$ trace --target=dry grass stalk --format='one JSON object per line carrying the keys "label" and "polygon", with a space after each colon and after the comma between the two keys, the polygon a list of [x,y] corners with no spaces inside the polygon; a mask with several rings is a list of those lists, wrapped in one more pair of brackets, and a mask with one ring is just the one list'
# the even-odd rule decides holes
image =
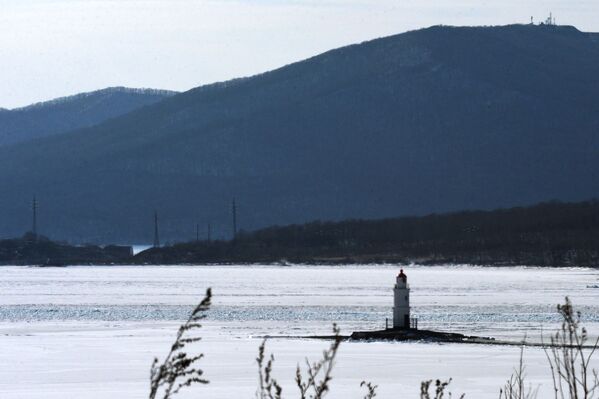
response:
{"label": "dry grass stalk", "polygon": [[[329,349],[323,351],[323,358],[317,362],[313,363],[306,359],[307,370],[306,371],[307,376],[305,378],[299,365],[297,367],[295,380],[300,392],[300,399],[321,399],[329,390],[329,385],[332,378],[332,372],[337,351],[341,342],[340,331],[338,327],[333,324],[334,340]],[[276,380],[272,375],[274,360],[274,355],[267,356],[265,350],[266,339],[264,340],[259,348],[258,356],[256,360],[258,364],[259,374],[259,386],[256,395],[257,399],[282,399],[282,389]]]}
{"label": "dry grass stalk", "polygon": [[504,387],[500,389],[499,399],[536,399],[538,395],[538,386],[535,390],[531,387],[526,387],[526,369],[524,365],[524,360],[523,356],[524,352],[524,345],[522,345],[520,353],[519,364],[504,386]]}
{"label": "dry grass stalk", "polygon": [[333,324],[334,340],[329,349],[323,351],[323,358],[317,362],[312,363],[306,358],[306,377],[304,377],[299,364],[297,367],[295,380],[300,392],[300,399],[307,399],[309,394],[311,399],[322,399],[329,390],[329,385],[332,378],[332,372],[336,355],[341,342],[340,331],[336,324]]}
{"label": "dry grass stalk", "polygon": [[265,348],[266,340],[264,340],[259,348],[259,353],[256,359],[259,370],[259,389],[255,396],[259,399],[281,399],[282,389],[275,379],[272,376],[272,372],[274,360],[274,355],[271,354],[267,362],[265,364]]}
{"label": "dry grass stalk", "polygon": [[599,374],[597,370],[590,368],[590,362],[599,344],[599,337],[591,346],[587,345],[588,337],[587,330],[580,326],[581,313],[574,311],[571,301],[566,296],[564,305],[558,305],[557,309],[563,319],[560,329],[550,337],[549,345],[543,346],[550,366],[555,399],[593,399],[599,392]]}
{"label": "dry grass stalk", "polygon": [[367,393],[364,397],[364,399],[371,399],[375,397],[376,397],[376,390],[378,387],[377,385],[373,385],[371,382],[362,381],[360,385],[361,387],[364,386],[366,387],[368,392]]}
{"label": "dry grass stalk", "polygon": [[[450,379],[447,381],[443,381],[436,379],[433,386],[433,380],[423,381],[421,385],[420,399],[443,399],[447,393],[447,398],[450,399],[453,397],[451,392],[446,392],[449,384],[451,383],[452,379]],[[430,388],[434,386],[434,391],[431,397]],[[463,394],[458,398],[462,399],[466,396]]]}
{"label": "dry grass stalk", "polygon": [[203,371],[195,366],[196,362],[203,358],[203,354],[189,356],[184,350],[191,344],[200,340],[201,338],[193,335],[193,332],[201,327],[200,321],[206,318],[206,313],[209,309],[211,302],[211,289],[208,289],[204,298],[194,309],[186,322],[180,326],[175,340],[169,352],[160,366],[159,361],[156,357],[151,367],[150,384],[150,391],[149,398],[154,399],[158,397],[162,397],[162,399],[168,399],[175,395],[183,388],[195,384],[207,384],[209,381],[203,378]]}

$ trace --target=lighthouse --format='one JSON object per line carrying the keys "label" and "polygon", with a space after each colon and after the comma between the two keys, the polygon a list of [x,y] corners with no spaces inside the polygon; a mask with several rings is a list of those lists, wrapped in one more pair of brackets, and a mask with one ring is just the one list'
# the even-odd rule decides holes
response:
{"label": "lighthouse", "polygon": [[393,320],[393,329],[410,329],[410,316],[409,295],[410,289],[407,281],[407,277],[402,268],[396,279],[396,283],[394,287],[394,297]]}

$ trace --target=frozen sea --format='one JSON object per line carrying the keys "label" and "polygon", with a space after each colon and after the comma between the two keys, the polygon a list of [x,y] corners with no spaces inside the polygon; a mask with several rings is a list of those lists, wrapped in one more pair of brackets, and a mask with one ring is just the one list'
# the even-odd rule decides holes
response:
{"label": "frozen sea", "polygon": [[[165,355],[178,326],[202,297],[207,287],[213,287],[214,303],[197,348],[207,354],[201,363],[211,384],[188,390],[181,398],[254,398],[257,383],[255,357],[263,336],[298,336],[328,334],[334,322],[345,332],[383,328],[392,310],[392,289],[398,266],[212,266],[148,267],[112,266],[54,268],[0,267],[0,399],[25,398],[147,398],[149,367],[154,356]],[[599,270],[580,268],[489,268],[463,266],[411,267],[405,268],[411,288],[411,305],[420,327],[514,340],[536,340],[559,327],[555,307],[567,294],[582,313],[584,322],[593,336],[599,333]],[[374,343],[360,342],[342,343],[329,398],[362,398],[359,383],[366,379],[378,385],[380,398],[418,398],[420,380],[452,377],[453,393],[466,393],[466,398],[497,398],[499,386],[508,378],[519,357],[519,348],[481,345],[413,343]],[[285,398],[298,397],[293,385],[295,367],[307,356],[315,360],[329,342],[296,338],[271,338],[266,347],[276,355],[274,376],[284,385]],[[531,384],[541,386],[540,398],[546,397],[551,383],[543,350],[528,347],[524,355]]]}

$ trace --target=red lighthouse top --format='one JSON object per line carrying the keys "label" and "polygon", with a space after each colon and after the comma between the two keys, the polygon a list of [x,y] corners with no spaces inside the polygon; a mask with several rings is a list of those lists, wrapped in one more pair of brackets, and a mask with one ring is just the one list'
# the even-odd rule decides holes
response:
{"label": "red lighthouse top", "polygon": [[398,278],[402,278],[401,279],[405,284],[407,281],[407,275],[405,274],[404,273],[403,269],[401,269],[399,274],[398,277]]}

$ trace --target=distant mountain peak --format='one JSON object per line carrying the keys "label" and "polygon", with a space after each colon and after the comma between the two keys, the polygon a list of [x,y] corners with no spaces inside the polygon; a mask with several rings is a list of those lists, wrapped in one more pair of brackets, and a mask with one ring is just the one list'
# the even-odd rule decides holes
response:
{"label": "distant mountain peak", "polygon": [[53,99],[34,103],[26,106],[10,109],[10,111],[26,111],[32,109],[61,104],[82,99],[100,95],[119,94],[121,93],[126,94],[153,95],[168,97],[179,93],[175,91],[146,88],[132,88],[120,86],[114,86],[93,91],[80,93],[72,95],[60,97]]}
{"label": "distant mountain peak", "polygon": [[0,109],[0,146],[18,143],[34,139],[67,132],[71,130],[92,126],[170,97],[178,93],[172,91],[141,88],[111,87],[104,89],[62,97],[10,110]]}

